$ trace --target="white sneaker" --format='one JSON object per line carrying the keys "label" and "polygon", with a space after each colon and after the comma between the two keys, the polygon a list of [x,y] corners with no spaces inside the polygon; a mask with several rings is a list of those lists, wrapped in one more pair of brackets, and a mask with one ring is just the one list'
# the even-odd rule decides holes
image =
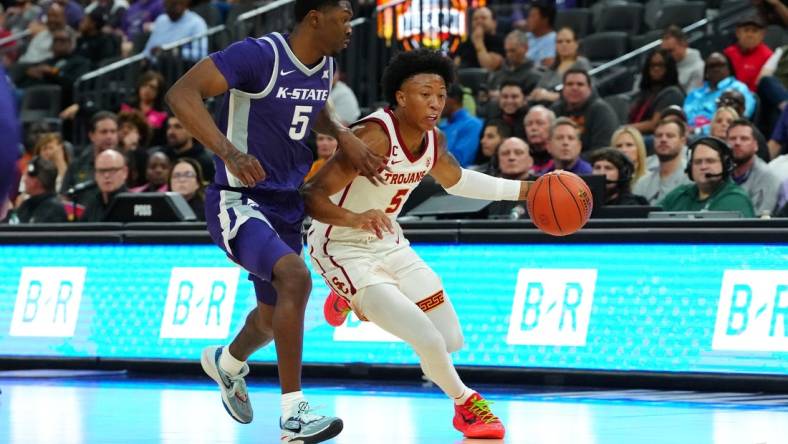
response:
{"label": "white sneaker", "polygon": [[221,355],[223,347],[214,346],[205,348],[202,352],[201,357],[201,365],[206,374],[214,380],[220,387],[223,405],[232,418],[241,423],[246,424],[250,423],[253,418],[253,412],[249,400],[247,387],[244,378],[249,372],[248,364],[245,363],[241,371],[238,375],[233,376],[221,369],[219,365],[219,359]]}
{"label": "white sneaker", "polygon": [[343,430],[343,421],[339,418],[335,417],[315,415],[310,413],[309,405],[307,401],[301,401],[297,413],[284,421],[280,417],[281,439],[281,443],[304,444],[312,444],[322,442],[337,436]]}

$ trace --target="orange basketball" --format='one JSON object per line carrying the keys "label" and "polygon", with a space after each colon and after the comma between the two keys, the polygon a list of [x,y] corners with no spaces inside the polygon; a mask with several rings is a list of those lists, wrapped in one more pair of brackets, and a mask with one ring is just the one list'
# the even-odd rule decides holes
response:
{"label": "orange basketball", "polygon": [[590,190],[585,181],[573,173],[561,170],[557,170],[539,177],[529,190],[527,197],[528,212],[533,223],[541,230],[551,235],[558,236],[563,236],[571,234],[583,227],[588,220],[593,208],[593,198]]}

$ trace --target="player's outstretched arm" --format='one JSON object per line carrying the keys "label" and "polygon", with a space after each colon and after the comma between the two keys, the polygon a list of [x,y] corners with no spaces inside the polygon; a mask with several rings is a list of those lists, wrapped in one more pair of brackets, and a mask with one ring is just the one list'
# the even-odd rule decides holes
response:
{"label": "player's outstretched arm", "polygon": [[166,94],[165,99],[170,108],[186,129],[207,148],[220,157],[225,163],[230,172],[240,180],[245,186],[251,186],[265,178],[265,172],[257,159],[238,150],[232,144],[218,128],[203,103],[203,99],[220,95],[227,91],[229,87],[227,81],[210,58],[206,57],[195,65],[174,84]]}
{"label": "player's outstretched arm", "polygon": [[329,100],[320,112],[313,128],[316,132],[330,135],[337,139],[340,151],[344,151],[346,157],[362,176],[367,177],[374,185],[385,183],[381,173],[386,162],[385,155],[381,155],[372,150],[346,127],[340,123],[334,111],[331,101]]}
{"label": "player's outstretched arm", "polygon": [[[302,186],[301,193],[304,199],[307,214],[319,221],[327,224],[360,229],[374,233],[377,237],[382,238],[384,231],[392,232],[393,228],[390,220],[382,210],[372,209],[359,214],[340,207],[332,202],[330,197],[346,188],[359,174],[356,169],[343,151],[337,151],[315,175]],[[368,127],[361,127],[358,131],[360,137],[379,153],[388,152],[388,138],[380,131],[380,135],[363,133],[374,133],[376,124]]]}
{"label": "player's outstretched arm", "polygon": [[526,200],[527,195],[530,185],[534,182],[505,179],[491,176],[475,171],[463,168],[446,147],[446,139],[442,132],[438,132],[438,159],[430,173],[441,186],[450,194],[471,198],[495,201],[505,200],[518,201]]}

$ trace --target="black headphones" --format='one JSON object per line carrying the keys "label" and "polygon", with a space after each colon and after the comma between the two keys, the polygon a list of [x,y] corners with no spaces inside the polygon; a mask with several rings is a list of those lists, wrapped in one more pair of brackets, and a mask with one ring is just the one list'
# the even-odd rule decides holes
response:
{"label": "black headphones", "polygon": [[722,180],[724,181],[728,179],[735,167],[733,160],[731,148],[729,146],[726,142],[719,138],[710,136],[706,136],[695,140],[688,148],[688,160],[686,166],[685,171],[690,180],[694,180],[692,173],[692,165],[694,149],[701,144],[709,147],[713,149],[719,154],[722,165]]}
{"label": "black headphones", "polygon": [[589,157],[589,162],[593,165],[596,161],[605,160],[615,165],[618,170],[619,179],[614,182],[620,186],[625,184],[629,184],[634,174],[634,164],[626,155],[614,148],[604,148],[592,153]]}

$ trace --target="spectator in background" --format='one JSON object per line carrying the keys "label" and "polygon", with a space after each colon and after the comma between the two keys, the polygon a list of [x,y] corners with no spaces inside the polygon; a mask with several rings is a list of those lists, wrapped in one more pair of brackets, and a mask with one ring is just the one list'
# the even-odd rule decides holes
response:
{"label": "spectator in background", "polygon": [[769,170],[765,162],[757,156],[758,146],[755,134],[757,130],[752,123],[744,119],[738,119],[730,124],[727,134],[727,142],[732,150],[732,156],[735,167],[731,176],[734,182],[743,188],[749,196],[755,209],[757,215],[769,215],[775,208],[777,201],[777,195],[780,184],[777,176]]}
{"label": "spectator in background", "polygon": [[686,184],[690,182],[684,171],[686,164],[686,159],[684,153],[686,145],[686,127],[679,122],[672,120],[663,120],[658,123],[654,133],[655,151],[659,164],[657,169],[646,173],[634,186],[632,193],[645,197],[651,205],[655,205],[678,186]]}
{"label": "spectator in background", "polygon": [[631,185],[633,185],[642,177],[646,174],[646,160],[647,156],[644,142],[642,136],[638,130],[631,126],[623,126],[615,131],[611,139],[610,145],[614,148],[626,156],[632,164]]}
{"label": "spectator in background", "polygon": [[526,94],[530,93],[539,81],[541,77],[541,73],[535,69],[534,63],[527,58],[528,44],[528,39],[525,33],[516,30],[509,33],[504,40],[505,58],[505,62],[500,70],[490,73],[487,83],[488,87],[494,90],[499,90],[501,83],[505,80],[517,82],[522,86]]}
{"label": "spectator in background", "polygon": [[136,0],[131,5],[123,17],[121,24],[122,30],[127,40],[133,41],[139,37],[139,35],[150,31],[156,18],[165,13],[163,0]]}
{"label": "spectator in background", "polygon": [[146,166],[148,159],[148,155],[147,150],[150,144],[152,137],[152,131],[144,115],[139,110],[131,110],[129,111],[123,111],[118,114],[118,148],[127,158],[129,169],[129,186],[134,187],[139,186],[145,183]]}
{"label": "spectator in background", "polygon": [[104,23],[96,28],[100,31],[103,29],[105,25],[113,30],[119,30],[122,25],[122,21],[129,7],[129,3],[125,0],[93,0],[85,9],[85,15],[91,15],[94,11],[101,10],[101,14],[104,19]]}
{"label": "spectator in background", "polygon": [[730,180],[731,150],[722,140],[711,137],[701,137],[690,146],[689,164],[686,170],[687,175],[694,183],[680,185],[661,200],[660,205],[665,211],[740,211],[744,217],[754,217],[753,206],[746,192]]}
{"label": "spectator in background", "polygon": [[315,174],[336,151],[338,146],[338,140],[329,135],[317,133],[316,136],[316,150],[317,158],[313,163],[309,171],[304,179],[304,183]]}
{"label": "spectator in background", "polygon": [[[154,22],[152,30],[143,52],[149,58],[157,56],[163,46],[178,40],[197,36],[207,32],[207,26],[203,18],[188,9],[190,0],[164,0],[165,13],[158,16]],[[207,36],[184,46],[180,50],[180,57],[189,61],[197,61],[208,55],[208,47]]]}
{"label": "spectator in background", "polygon": [[[525,141],[517,137],[510,137],[503,141],[495,154],[495,176],[509,179],[522,180],[526,180],[530,177],[530,170],[533,163],[529,153],[529,147]],[[518,219],[527,216],[526,203],[521,201],[498,201],[491,203],[487,209],[488,217],[493,218],[505,218]]]}
{"label": "spectator in background", "polygon": [[602,148],[591,153],[589,157],[589,161],[592,165],[592,173],[596,175],[604,175],[606,178],[606,196],[605,205],[648,205],[648,201],[644,197],[637,195],[631,193],[630,188],[633,181],[634,166],[627,156],[621,152],[613,148]]}
{"label": "spectator in background", "polygon": [[563,27],[558,32],[556,36],[556,58],[546,71],[542,76],[536,88],[529,94],[529,101],[552,104],[560,98],[560,93],[556,92],[555,88],[562,84],[563,75],[570,69],[586,70],[587,71],[591,69],[591,65],[588,59],[578,54],[578,50],[579,46],[575,32],[570,27]]}
{"label": "spectator in background", "polygon": [[548,145],[548,149],[553,159],[553,170],[564,170],[574,173],[578,175],[591,174],[592,170],[591,165],[580,157],[582,147],[580,141],[580,131],[578,125],[572,120],[568,118],[562,117],[557,119],[551,128],[550,137],[550,141]]}
{"label": "spectator in background", "polygon": [[162,151],[169,156],[173,162],[182,158],[191,158],[197,161],[200,165],[204,174],[204,178],[209,182],[213,180],[215,169],[212,156],[208,153],[202,145],[195,141],[191,133],[183,126],[178,118],[174,116],[168,119],[168,125],[166,133],[166,138],[167,142]]}
{"label": "spectator in background", "polygon": [[761,100],[761,109],[763,117],[763,121],[770,125],[776,121],[781,111],[786,108],[788,101],[788,44],[777,48],[767,62],[763,65],[757,81],[758,89],[758,95]]}
{"label": "spectator in background", "polygon": [[528,109],[525,95],[522,86],[516,82],[506,80],[502,83],[498,103],[498,109],[495,114],[490,117],[499,119],[509,126],[512,135],[516,137],[524,138],[524,131],[522,123],[524,117]]}
{"label": "spectator in background", "polygon": [[495,156],[498,148],[503,141],[511,136],[511,130],[506,124],[499,120],[492,120],[485,123],[481,139],[479,143],[480,147],[474,165],[471,169],[482,172],[489,175],[497,175],[497,162],[492,162]]}
{"label": "spectator in background", "polygon": [[57,167],[42,157],[36,156],[29,163],[23,178],[24,187],[27,197],[15,211],[9,223],[62,223],[67,221],[66,211],[56,192]]}
{"label": "spectator in background", "polygon": [[758,13],[767,24],[776,24],[782,26],[784,29],[788,24],[788,7],[786,5],[784,0],[751,0],[751,4],[755,7]]}
{"label": "spectator in background", "polygon": [[453,154],[462,167],[466,167],[472,165],[476,157],[478,149],[478,143],[482,128],[482,120],[471,115],[463,107],[463,99],[464,93],[462,87],[456,83],[448,86],[447,95],[442,114],[443,119],[439,125],[445,136],[448,150]]}
{"label": "spectator in background", "polygon": [[112,201],[117,194],[127,191],[126,184],[128,173],[128,169],[125,156],[115,149],[108,149],[98,154],[95,161],[95,171],[94,175],[98,188],[89,197],[85,204],[85,210],[80,220],[83,222],[100,222],[104,221],[108,209]]}
{"label": "spectator in background", "polygon": [[486,7],[474,9],[472,16],[472,28],[468,39],[459,45],[455,58],[455,63],[461,68],[484,68],[490,71],[497,71],[502,66],[504,50],[503,40],[496,32],[497,25],[492,10]]}
{"label": "spectator in background", "polygon": [[549,151],[548,147],[550,139],[550,131],[556,119],[555,113],[542,105],[537,105],[530,108],[524,119],[524,125],[529,147],[529,153],[533,160],[532,173],[536,178],[553,169],[553,159]]}
{"label": "spectator in background", "polygon": [[771,159],[776,159],[783,156],[788,153],[788,106],[784,108],[778,121],[775,126],[772,134],[768,143],[769,151]]}
{"label": "spectator in background", "polygon": [[61,190],[62,183],[70,162],[70,156],[65,147],[62,137],[59,133],[46,133],[38,139],[34,149],[34,155],[46,160],[52,163],[56,169],[55,190]]}
{"label": "spectator in background", "polygon": [[530,170],[533,163],[529,153],[529,147],[525,141],[517,137],[511,137],[504,140],[499,147],[495,155],[497,159],[498,171],[497,177],[501,177],[514,180],[526,180],[530,175]]}
{"label": "spectator in background", "polygon": [[[88,137],[91,143],[80,151],[83,153],[70,164],[62,183],[61,193],[69,194],[69,189],[79,184],[86,184],[95,177],[95,160],[100,153],[109,149],[116,149],[118,145],[117,117],[113,112],[101,111],[92,116],[89,126]],[[92,191],[90,186],[86,186],[83,190],[74,193],[76,200],[80,200]]]}
{"label": "spectator in background", "polygon": [[168,184],[168,180],[172,167],[172,163],[167,155],[160,151],[155,151],[148,156],[146,168],[145,178],[147,182],[144,185],[132,188],[128,191],[133,192],[164,192],[169,191]]}
{"label": "spectator in background", "polygon": [[725,140],[727,136],[727,130],[732,122],[740,118],[738,112],[733,107],[727,106],[720,106],[715,113],[710,126],[710,135],[718,138],[722,140]]}
{"label": "spectator in background", "polygon": [[156,130],[161,129],[167,119],[167,114],[165,110],[163,101],[165,90],[164,78],[159,72],[153,71],[147,71],[141,75],[137,82],[135,90],[135,96],[127,103],[121,103],[120,112],[126,111],[139,110],[144,114],[150,127]]}
{"label": "spectator in background", "polygon": [[330,92],[329,97],[332,102],[336,114],[344,125],[349,125],[357,120],[361,114],[356,96],[352,89],[345,83],[341,79],[345,76],[338,68],[333,77],[333,85]]}
{"label": "spectator in background", "polygon": [[202,174],[201,166],[198,162],[190,158],[182,158],[177,160],[170,172],[169,181],[169,189],[182,195],[192,209],[198,221],[205,221],[205,217],[204,202],[205,198],[204,193],[206,181]]}
{"label": "spectator in background", "polygon": [[568,69],[564,75],[563,86],[560,100],[553,105],[551,109],[555,112],[556,116],[569,118],[575,122],[580,132],[583,151],[588,151],[607,146],[613,133],[618,126],[618,118],[613,109],[592,90],[591,80],[587,71],[576,69]]}
{"label": "spectator in background", "polygon": [[66,23],[70,28],[74,29],[78,28],[80,22],[84,15],[84,10],[82,5],[79,1],[73,0],[45,0],[38,3],[46,11],[51,5],[56,4],[60,5],[64,10]]}
{"label": "spectator in background", "polygon": [[52,52],[53,34],[55,31],[64,30],[67,28],[65,12],[62,6],[57,3],[52,3],[46,11],[47,20],[45,26],[35,23],[30,27],[34,34],[25,51],[18,60],[19,63],[28,64],[33,64],[40,63],[54,56]]}
{"label": "spectator in background", "polygon": [[684,92],[688,92],[702,86],[704,78],[704,62],[699,51],[690,47],[686,36],[681,28],[675,25],[671,25],[665,31],[662,37],[661,48],[667,50],[675,61],[678,73],[678,82]]}
{"label": "spectator in background", "polygon": [[685,96],[679,84],[676,63],[666,49],[657,49],[649,54],[642,69],[639,90],[630,109],[629,116],[629,123],[644,135],[652,134],[656,125],[661,119],[661,110],[671,105],[679,105],[683,104]]}
{"label": "spectator in background", "polygon": [[79,26],[79,36],[74,54],[89,59],[93,68],[97,68],[101,62],[120,55],[119,48],[116,44],[113,36],[107,34],[102,31],[107,22],[107,16],[104,8],[94,8],[84,16]]}
{"label": "spectator in background", "polygon": [[5,27],[13,34],[27,30],[31,23],[41,16],[43,9],[35,2],[31,0],[17,0],[14,6],[9,6],[5,12]]}
{"label": "spectator in background", "polygon": [[691,128],[701,128],[709,124],[717,107],[716,101],[724,91],[732,89],[741,93],[745,99],[745,110],[744,115],[749,118],[753,114],[755,107],[755,99],[746,85],[732,76],[732,67],[727,57],[720,52],[714,52],[706,58],[704,80],[703,86],[689,92],[684,102],[684,110],[687,116],[687,121]]}
{"label": "spectator in background", "polygon": [[736,26],[736,34],[737,42],[725,48],[724,53],[730,60],[737,79],[746,85],[753,92],[757,91],[757,78],[763,66],[772,54],[772,50],[763,43],[765,35],[765,24],[759,16],[751,15],[740,20]]}
{"label": "spectator in background", "polygon": [[556,53],[556,34],[553,28],[556,16],[556,10],[554,2],[546,1],[536,1],[531,4],[527,20],[527,23],[529,31],[528,36],[529,43],[528,58],[532,60],[537,64],[547,67],[552,65],[555,59]]}
{"label": "spectator in background", "polygon": [[73,87],[78,78],[90,70],[90,61],[78,55],[73,54],[76,37],[74,31],[69,28],[52,31],[52,57],[34,65],[18,64],[17,71],[23,71],[23,76],[16,79],[18,87],[25,88],[37,85],[49,84],[60,86],[61,90],[61,103],[71,103],[73,99]]}

